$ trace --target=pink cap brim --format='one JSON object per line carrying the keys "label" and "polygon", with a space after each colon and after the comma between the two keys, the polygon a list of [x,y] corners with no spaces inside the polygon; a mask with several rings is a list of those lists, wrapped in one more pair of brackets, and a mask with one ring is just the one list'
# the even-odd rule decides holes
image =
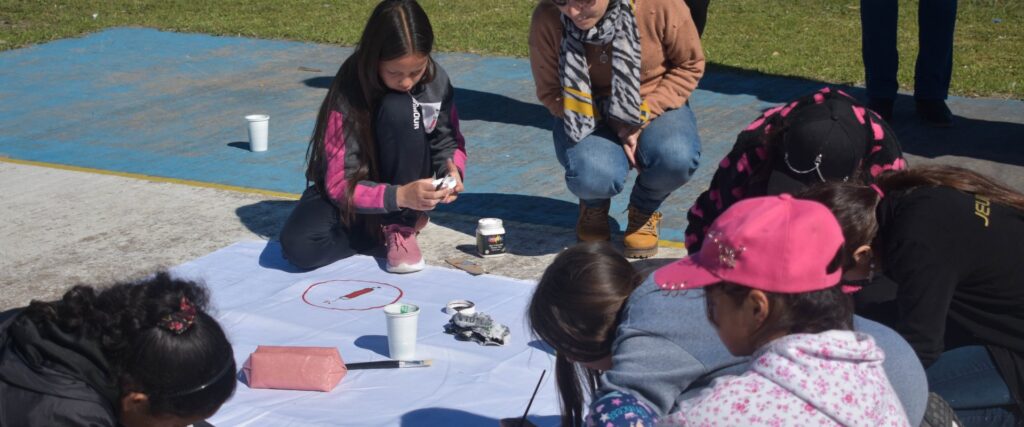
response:
{"label": "pink cap brim", "polygon": [[678,261],[663,267],[655,271],[654,276],[655,283],[663,290],[682,290],[706,287],[722,281],[722,279],[704,268],[698,261],[699,253],[682,258]]}

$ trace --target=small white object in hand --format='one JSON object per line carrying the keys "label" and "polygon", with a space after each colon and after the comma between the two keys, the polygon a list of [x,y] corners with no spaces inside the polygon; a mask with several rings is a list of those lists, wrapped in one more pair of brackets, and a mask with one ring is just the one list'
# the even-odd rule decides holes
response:
{"label": "small white object in hand", "polygon": [[448,175],[443,178],[436,179],[432,181],[432,185],[439,190],[442,189],[454,189],[456,186],[456,180],[452,175]]}

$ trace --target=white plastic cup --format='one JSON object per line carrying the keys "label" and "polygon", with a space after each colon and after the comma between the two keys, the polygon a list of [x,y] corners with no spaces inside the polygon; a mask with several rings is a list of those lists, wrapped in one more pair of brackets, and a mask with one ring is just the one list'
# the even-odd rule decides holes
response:
{"label": "white plastic cup", "polygon": [[387,321],[387,332],[389,356],[394,360],[415,360],[418,318],[420,310],[418,306],[407,303],[393,303],[383,308]]}
{"label": "white plastic cup", "polygon": [[254,152],[260,152],[268,150],[268,137],[269,115],[263,114],[247,115],[245,118],[248,122],[248,130],[249,134],[250,150]]}

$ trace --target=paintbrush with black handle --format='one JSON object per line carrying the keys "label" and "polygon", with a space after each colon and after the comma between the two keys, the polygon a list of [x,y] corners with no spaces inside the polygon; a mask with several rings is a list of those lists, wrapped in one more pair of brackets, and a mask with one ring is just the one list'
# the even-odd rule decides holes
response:
{"label": "paintbrush with black handle", "polygon": [[428,367],[432,365],[432,360],[428,359],[426,360],[418,360],[408,361],[390,360],[367,362],[348,363],[344,366],[349,370],[374,369],[400,368],[421,367]]}

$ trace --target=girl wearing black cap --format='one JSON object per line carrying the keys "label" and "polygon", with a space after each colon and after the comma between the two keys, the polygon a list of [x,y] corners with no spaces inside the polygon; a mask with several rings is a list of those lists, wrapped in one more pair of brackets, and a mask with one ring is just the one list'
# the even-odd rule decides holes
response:
{"label": "girl wearing black cap", "polygon": [[843,227],[849,257],[844,266],[844,279],[870,279],[875,271],[882,272],[895,283],[890,301],[871,301],[861,295],[867,291],[878,296],[877,282],[855,295],[858,313],[889,325],[907,339],[925,366],[931,390],[945,397],[966,426],[1020,425],[1024,386],[1024,211],[1024,195],[992,179],[965,169],[948,166],[935,166],[882,174],[874,185],[831,183],[812,188],[800,196],[824,203],[831,208]]}
{"label": "girl wearing black cap", "polygon": [[697,199],[687,214],[686,245],[690,253],[700,250],[707,229],[720,214],[737,201],[750,197],[784,193],[795,193],[812,184],[831,181],[872,183],[877,175],[885,170],[902,170],[907,166],[894,133],[878,115],[862,106],[844,92],[826,87],[817,92],[767,110],[740,133],[731,151],[722,159],[709,187]]}
{"label": "girl wearing black cap", "polygon": [[193,282],[171,278],[166,272],[139,283],[122,283],[101,291],[85,286],[75,286],[61,300],[50,302],[35,301],[0,324],[0,426],[94,426],[155,427],[184,426],[196,423],[214,414],[232,394],[236,386],[236,368],[231,346],[217,322],[206,313],[208,297],[205,290]]}

